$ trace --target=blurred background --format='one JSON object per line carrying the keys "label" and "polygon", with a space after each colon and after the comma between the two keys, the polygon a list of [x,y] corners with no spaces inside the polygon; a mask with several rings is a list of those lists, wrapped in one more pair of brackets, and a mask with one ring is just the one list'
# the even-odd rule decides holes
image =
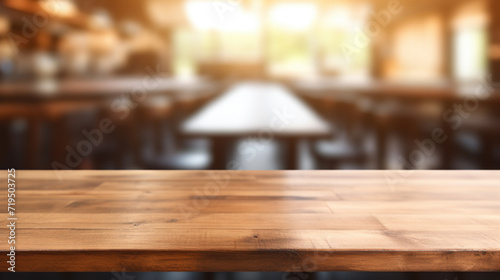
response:
{"label": "blurred background", "polygon": [[492,0],[358,0],[354,1],[295,0],[1,0],[0,8],[0,168],[35,169],[422,169],[500,169],[500,95],[497,90],[500,74],[500,3]]}

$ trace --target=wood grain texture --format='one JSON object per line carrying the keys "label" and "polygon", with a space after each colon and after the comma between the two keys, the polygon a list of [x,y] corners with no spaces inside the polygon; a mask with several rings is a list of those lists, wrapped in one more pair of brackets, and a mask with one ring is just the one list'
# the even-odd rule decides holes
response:
{"label": "wood grain texture", "polygon": [[[16,271],[297,271],[500,271],[500,171],[67,171],[60,181],[55,171],[17,171],[17,245]],[[7,252],[7,228],[3,225],[0,229],[2,256]],[[6,187],[1,189],[2,203],[0,215],[6,222]],[[1,171],[5,183],[8,173]]]}

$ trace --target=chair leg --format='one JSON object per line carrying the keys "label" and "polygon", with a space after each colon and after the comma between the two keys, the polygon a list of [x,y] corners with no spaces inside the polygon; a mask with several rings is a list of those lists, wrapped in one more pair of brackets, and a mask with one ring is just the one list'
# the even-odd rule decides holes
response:
{"label": "chair leg", "polygon": [[[67,131],[65,121],[63,117],[54,121],[53,124],[51,136],[52,138],[52,160],[61,164],[66,165],[71,165],[66,161],[67,153],[66,147],[70,144],[70,138]],[[68,166],[73,169],[78,167],[79,164],[77,160],[74,164],[77,166]]]}
{"label": "chair leg", "polygon": [[212,159],[213,157],[211,168],[213,170],[226,170],[227,152],[226,154],[227,143],[221,139],[213,139],[213,142],[211,147]]}
{"label": "chair leg", "polygon": [[492,135],[490,135],[486,133],[483,133],[486,135],[481,135],[482,143],[482,149],[480,157],[480,161],[481,169],[494,169],[494,159],[493,152],[495,145],[495,140]]}
{"label": "chair leg", "polygon": [[28,130],[28,146],[26,156],[26,164],[27,168],[32,169],[36,169],[38,165],[39,153],[39,147],[41,140],[41,128],[42,124],[39,119],[34,119],[29,121]]}
{"label": "chair leg", "polygon": [[446,137],[447,135],[447,140],[444,142],[442,152],[442,169],[450,169],[452,168],[453,156],[454,152],[456,151],[455,146],[454,130],[452,129],[451,124],[447,123],[448,122],[442,121],[442,126],[445,132]]}
{"label": "chair leg", "polygon": [[299,141],[296,139],[290,138],[287,142],[287,154],[286,156],[287,160],[285,164],[286,168],[286,169],[291,170],[300,169],[299,164],[299,158],[298,145]]}
{"label": "chair leg", "polygon": [[377,169],[382,170],[386,169],[386,153],[387,135],[388,131],[387,130],[386,124],[383,120],[378,124],[377,135],[377,165]]}

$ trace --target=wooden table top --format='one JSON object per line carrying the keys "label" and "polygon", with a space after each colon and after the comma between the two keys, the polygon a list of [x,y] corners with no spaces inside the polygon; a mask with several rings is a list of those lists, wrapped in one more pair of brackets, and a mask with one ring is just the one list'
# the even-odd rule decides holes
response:
{"label": "wooden table top", "polygon": [[206,80],[181,80],[169,77],[154,77],[145,75],[144,77],[133,76],[129,77],[113,77],[97,79],[83,78],[75,79],[77,78],[48,81],[5,81],[0,83],[0,100],[5,101],[47,101],[65,99],[63,100],[107,98],[114,98],[122,96],[137,94],[145,92],[149,94],[158,93],[197,92],[211,90],[215,88],[214,84]]}
{"label": "wooden table top", "polygon": [[[17,171],[16,182],[16,239],[16,271],[298,271],[500,271],[500,171],[67,171],[60,181],[55,171]],[[1,254],[6,258],[8,230],[2,225],[0,232],[5,239],[0,243]],[[1,188],[4,206],[7,200],[7,185]],[[0,210],[5,224],[8,216],[5,207]],[[1,176],[6,184],[7,172],[1,171]]]}
{"label": "wooden table top", "polygon": [[[450,82],[443,81],[427,82],[413,82],[373,80],[368,79],[359,81],[351,80],[344,81],[337,79],[320,79],[316,80],[305,80],[296,82],[291,87],[302,94],[319,97],[323,96],[354,95],[358,97],[367,97],[375,99],[391,99],[413,101],[463,102],[465,99],[474,97],[479,101],[491,103],[494,105],[500,104],[500,90],[487,82],[479,82],[462,85],[456,85]],[[485,94],[489,94],[489,98],[482,98]]]}
{"label": "wooden table top", "polygon": [[278,84],[264,83],[242,83],[236,85],[220,97],[210,103],[183,124],[182,129],[185,134],[214,137],[221,136],[259,136],[263,134],[267,137],[271,134],[276,137],[298,136],[303,137],[322,137],[330,135],[330,128],[327,122],[325,121],[303,102]]}

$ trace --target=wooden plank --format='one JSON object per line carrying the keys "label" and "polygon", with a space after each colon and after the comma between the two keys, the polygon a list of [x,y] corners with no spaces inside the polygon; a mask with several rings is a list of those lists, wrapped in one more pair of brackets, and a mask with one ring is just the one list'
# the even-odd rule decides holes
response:
{"label": "wooden plank", "polygon": [[[159,271],[323,271],[500,271],[500,171],[417,171],[407,174],[395,184],[386,178],[394,178],[394,171],[68,171],[61,177],[55,171],[17,171],[16,196],[17,211],[16,238],[17,271]],[[7,242],[1,242],[0,253],[5,254],[9,248]],[[6,206],[0,209],[0,219],[7,220]],[[8,236],[8,229],[0,226],[0,235]],[[7,178],[6,171],[0,171],[0,178]],[[0,195],[6,197],[6,188],[1,188]]]}

